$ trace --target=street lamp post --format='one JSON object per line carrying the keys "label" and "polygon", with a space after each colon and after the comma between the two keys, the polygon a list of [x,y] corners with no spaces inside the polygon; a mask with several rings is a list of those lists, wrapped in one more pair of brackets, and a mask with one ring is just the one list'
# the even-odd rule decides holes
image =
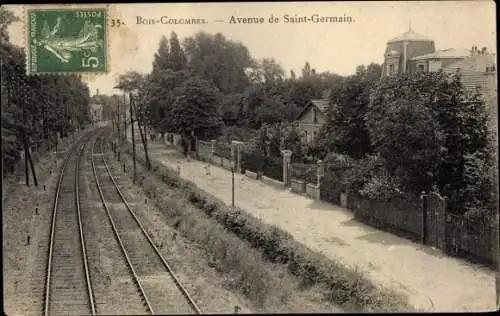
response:
{"label": "street lamp post", "polygon": [[231,167],[232,179],[232,206],[233,210],[235,206],[235,193],[234,178],[234,174],[235,170],[234,166]]}

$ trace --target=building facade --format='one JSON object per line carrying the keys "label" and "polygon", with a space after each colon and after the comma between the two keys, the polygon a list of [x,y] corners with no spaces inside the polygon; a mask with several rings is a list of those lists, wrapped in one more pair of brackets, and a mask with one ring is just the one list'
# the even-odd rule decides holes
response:
{"label": "building facade", "polygon": [[327,119],[327,114],[329,103],[327,99],[321,99],[317,100],[312,100],[306,104],[306,105],[299,115],[297,117],[295,122],[295,126],[300,134],[302,135],[304,143],[309,144],[316,138],[318,134],[321,127],[326,123]]}
{"label": "building facade", "polygon": [[386,46],[386,50],[384,54],[384,62],[382,68],[382,76],[391,76],[398,75],[410,72],[411,60],[416,57],[428,54],[435,52],[435,45],[433,40],[415,32],[410,28],[408,31],[388,41]]}
{"label": "building facade", "polygon": [[103,105],[99,103],[92,103],[91,106],[91,118],[93,122],[99,122],[103,120]]}

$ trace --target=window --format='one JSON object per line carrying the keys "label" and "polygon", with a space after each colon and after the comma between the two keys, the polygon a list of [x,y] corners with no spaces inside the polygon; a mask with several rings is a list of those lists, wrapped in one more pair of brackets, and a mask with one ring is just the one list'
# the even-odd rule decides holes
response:
{"label": "window", "polygon": [[418,66],[417,64],[417,70],[420,71],[425,71],[425,66],[423,64],[419,64]]}
{"label": "window", "polygon": [[389,74],[393,74],[394,72],[394,66],[395,65],[391,64],[389,66]]}
{"label": "window", "polygon": [[317,123],[317,114],[316,109],[314,106],[312,109],[313,121],[313,123]]}

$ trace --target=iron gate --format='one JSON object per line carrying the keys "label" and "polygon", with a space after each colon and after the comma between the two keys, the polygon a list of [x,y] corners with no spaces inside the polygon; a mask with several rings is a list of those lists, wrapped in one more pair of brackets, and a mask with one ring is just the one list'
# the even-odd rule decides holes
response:
{"label": "iron gate", "polygon": [[446,246],[445,241],[445,224],[446,202],[446,197],[442,197],[438,192],[432,192],[423,196],[424,203],[423,212],[423,243],[445,251]]}

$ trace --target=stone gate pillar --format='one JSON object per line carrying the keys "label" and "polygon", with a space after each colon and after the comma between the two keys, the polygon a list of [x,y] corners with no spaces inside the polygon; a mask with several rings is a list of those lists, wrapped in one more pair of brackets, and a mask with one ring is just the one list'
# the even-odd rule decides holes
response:
{"label": "stone gate pillar", "polygon": [[317,184],[318,188],[320,187],[321,179],[324,176],[325,172],[325,164],[322,160],[318,160],[317,163]]}
{"label": "stone gate pillar", "polygon": [[283,183],[284,181],[285,185],[288,185],[289,181],[289,175],[288,168],[291,161],[292,152],[289,150],[285,150],[287,149],[283,150],[282,149],[281,153],[283,157]]}
{"label": "stone gate pillar", "polygon": [[211,146],[210,155],[209,159],[210,163],[213,163],[213,161],[215,153],[216,140],[211,140]]}

